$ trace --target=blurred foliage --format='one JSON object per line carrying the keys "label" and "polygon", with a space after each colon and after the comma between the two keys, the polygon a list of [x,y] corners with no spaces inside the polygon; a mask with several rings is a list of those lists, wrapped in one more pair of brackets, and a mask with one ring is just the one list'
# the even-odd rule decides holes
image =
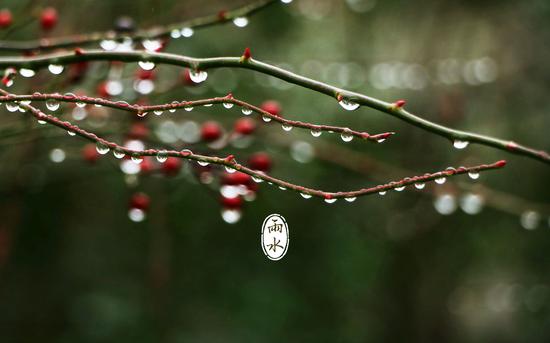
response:
{"label": "blurred foliage", "polygon": [[[457,210],[445,217],[434,210],[432,193],[408,191],[329,205],[262,185],[256,201],[246,204],[241,222],[231,226],[222,221],[216,193],[185,175],[176,178],[142,177],[137,188],[128,186],[113,158],[105,158],[92,168],[80,160],[79,150],[85,142],[13,117],[1,108],[3,137],[15,127],[27,133],[22,141],[5,138],[0,141],[0,216],[0,336],[2,342],[396,342],[546,342],[550,339],[549,236],[547,218],[542,216],[538,231],[521,229],[519,215],[530,206],[506,212],[488,207],[475,216]],[[405,98],[413,112],[450,126],[511,139],[543,149],[550,149],[548,88],[550,44],[550,3],[545,0],[511,1],[296,0],[288,6],[276,5],[253,16],[244,30],[229,24],[200,30],[191,38],[172,41],[166,51],[194,56],[238,56],[248,45],[256,58],[275,63],[308,76],[387,100]],[[481,163],[506,158],[511,162],[505,170],[483,174],[478,182],[536,203],[549,203],[550,169],[540,163],[477,145],[456,151],[448,141],[368,108],[345,113],[333,99],[246,70],[212,70],[207,83],[198,87],[179,86],[154,93],[152,103],[221,95],[230,92],[254,104],[273,98],[281,103],[287,118],[354,127],[374,132],[393,130],[399,134],[379,146],[353,141],[345,147],[397,169],[392,175],[361,174],[319,159],[304,164],[293,159],[288,147],[295,141],[344,143],[325,134],[319,140],[295,129],[286,135],[276,125],[263,127],[252,146],[234,153],[238,158],[262,149],[275,158],[274,175],[294,182],[329,190],[358,188],[399,176],[400,167],[420,174],[454,165]],[[108,30],[121,15],[129,15],[142,27],[175,22],[241,5],[248,1],[103,0],[59,1],[3,0],[0,7],[10,8],[19,27],[5,35],[4,39],[28,39],[40,36],[35,17],[42,6],[56,6],[61,21],[52,36]],[[290,226],[291,245],[287,257],[276,263],[264,258],[258,241],[261,223],[270,212],[284,215]],[[131,223],[126,216],[128,196],[137,189],[149,193],[153,204],[145,223]],[[239,114],[211,107],[180,115],[199,121],[215,119],[230,127]],[[24,92],[75,91],[52,78],[37,89],[18,89]],[[106,71],[101,69],[76,87],[92,94]],[[68,158],[60,165],[48,160],[49,150],[62,147]],[[159,80],[173,79],[175,67],[159,66]],[[459,197],[462,189],[445,184],[440,190]],[[128,123],[113,113],[112,131]],[[132,75],[136,66],[126,66],[125,73]]]}

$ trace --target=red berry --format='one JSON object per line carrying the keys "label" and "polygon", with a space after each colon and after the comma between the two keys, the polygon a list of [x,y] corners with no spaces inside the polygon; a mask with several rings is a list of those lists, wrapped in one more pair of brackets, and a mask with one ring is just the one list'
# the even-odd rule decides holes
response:
{"label": "red berry", "polygon": [[221,198],[221,202],[224,207],[224,208],[235,209],[241,208],[243,203],[242,198],[238,196],[233,198],[227,198],[222,196]]}
{"label": "red berry", "polygon": [[146,174],[152,171],[154,167],[154,164],[151,157],[149,156],[145,156],[144,158],[143,156],[143,161],[139,164],[140,168],[140,172],[143,174]]}
{"label": "red berry", "polygon": [[155,78],[155,74],[153,70],[145,70],[140,68],[137,72],[136,75],[137,78],[141,80],[154,80]]}
{"label": "red berry", "polygon": [[149,135],[150,131],[146,124],[142,122],[134,122],[130,128],[128,135],[129,138],[134,139],[142,140],[147,138]]}
{"label": "red berry", "polygon": [[281,108],[280,104],[276,101],[272,100],[268,100],[263,103],[262,102],[261,109],[271,114],[276,116],[280,116],[281,114]]}
{"label": "red berry", "polygon": [[248,163],[250,168],[256,170],[267,172],[271,169],[272,163],[270,156],[267,153],[261,152],[255,154],[250,157]]}
{"label": "red berry", "polygon": [[83,147],[82,152],[82,156],[85,161],[93,164],[94,163],[98,160],[100,156],[96,149],[96,148],[95,144],[88,144]]}
{"label": "red berry", "polygon": [[208,142],[212,142],[218,140],[222,135],[222,130],[220,126],[217,122],[213,121],[208,121],[203,124],[201,130],[201,136],[204,141]]}
{"label": "red berry", "polygon": [[251,183],[251,176],[247,174],[242,172],[237,171],[233,173],[225,173],[223,176],[222,183],[226,185],[246,185]]}
{"label": "red berry", "polygon": [[58,18],[57,10],[53,7],[49,7],[45,9],[42,12],[40,20],[41,20],[41,25],[44,30],[51,30],[57,24]]}
{"label": "red berry", "polygon": [[178,174],[181,168],[181,161],[179,158],[173,157],[168,157],[168,158],[163,164],[162,162],[161,168],[162,172],[167,176],[174,176]]}
{"label": "red berry", "polygon": [[10,10],[6,9],[2,9],[1,11],[0,9],[0,28],[5,28],[9,27],[12,23],[12,15]]}
{"label": "red berry", "polygon": [[242,135],[248,135],[254,132],[256,127],[255,123],[252,119],[248,118],[240,118],[240,119],[236,121],[234,127],[234,131]]}
{"label": "red berry", "polygon": [[130,200],[130,208],[140,209],[141,210],[145,211],[149,209],[150,205],[150,200],[149,196],[145,194],[140,192],[141,193],[137,193],[133,194]]}

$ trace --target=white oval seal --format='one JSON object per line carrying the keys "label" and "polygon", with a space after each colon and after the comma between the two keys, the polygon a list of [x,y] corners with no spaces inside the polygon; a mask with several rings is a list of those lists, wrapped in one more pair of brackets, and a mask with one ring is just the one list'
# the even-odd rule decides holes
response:
{"label": "white oval seal", "polygon": [[289,240],[289,229],[286,220],[280,214],[272,214],[265,218],[262,226],[261,235],[261,243],[264,254],[271,260],[277,261],[283,258],[288,250]]}

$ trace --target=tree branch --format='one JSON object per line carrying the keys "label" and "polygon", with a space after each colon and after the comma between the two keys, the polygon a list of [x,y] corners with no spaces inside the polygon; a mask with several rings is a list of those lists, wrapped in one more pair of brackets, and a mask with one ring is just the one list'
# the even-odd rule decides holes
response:
{"label": "tree branch", "polygon": [[18,57],[8,57],[0,58],[0,67],[14,67],[32,69],[39,69],[51,65],[64,65],[84,61],[110,61],[133,62],[145,61],[154,63],[188,67],[194,70],[204,70],[223,67],[248,69],[272,76],[335,98],[339,101],[343,100],[376,109],[430,132],[449,139],[453,142],[458,142],[476,143],[534,159],[550,164],[550,156],[548,152],[521,145],[511,141],[461,130],[456,130],[430,121],[417,116],[405,110],[401,104],[387,102],[358,93],[349,91],[299,75],[275,66],[250,58],[231,57],[197,58],[165,53],[154,53],[143,51],[121,52],[108,52],[100,50],[94,50],[84,51],[79,49],[74,52],[64,52],[48,55],[22,58]]}
{"label": "tree branch", "polygon": [[106,40],[118,40],[129,38],[135,41],[150,39],[156,39],[169,37],[174,30],[180,30],[184,28],[195,30],[231,21],[236,18],[249,16],[279,1],[280,0],[260,0],[255,2],[233,10],[219,12],[219,13],[193,19],[178,23],[165,26],[159,26],[148,29],[144,29],[131,33],[118,33],[114,31],[75,35],[64,37],[25,41],[0,41],[0,51],[15,52],[40,51],[49,51],[57,49],[88,46]]}

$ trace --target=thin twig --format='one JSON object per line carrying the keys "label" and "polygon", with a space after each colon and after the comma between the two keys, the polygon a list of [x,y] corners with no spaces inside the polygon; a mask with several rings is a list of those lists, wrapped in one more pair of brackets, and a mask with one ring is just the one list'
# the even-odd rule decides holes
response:
{"label": "thin twig", "polygon": [[30,101],[42,101],[53,100],[61,102],[82,103],[105,106],[116,109],[135,113],[141,117],[148,113],[158,111],[163,111],[186,108],[211,104],[233,104],[249,110],[273,121],[281,123],[284,126],[302,128],[317,131],[335,132],[344,135],[355,137],[373,142],[381,142],[395,133],[389,132],[372,135],[366,132],[357,131],[342,127],[327,125],[318,125],[305,122],[290,120],[270,113],[258,107],[241,100],[235,98],[230,94],[224,97],[217,97],[213,98],[189,101],[176,102],[157,105],[146,105],[130,104],[120,101],[112,101],[107,99],[90,97],[86,96],[53,94],[43,94],[38,92],[31,95],[8,95],[0,96],[0,103],[5,102]]}
{"label": "thin twig", "polygon": [[178,23],[165,26],[159,26],[143,30],[138,30],[132,33],[118,33],[114,31],[75,35],[64,37],[24,41],[0,41],[0,51],[16,52],[37,51],[49,51],[57,49],[86,46],[106,40],[120,40],[129,38],[136,41],[169,37],[172,31],[184,28],[195,30],[211,26],[228,22],[238,17],[246,17],[272,4],[278,2],[278,0],[260,0],[253,3],[233,10],[221,11],[218,13],[197,18]]}

